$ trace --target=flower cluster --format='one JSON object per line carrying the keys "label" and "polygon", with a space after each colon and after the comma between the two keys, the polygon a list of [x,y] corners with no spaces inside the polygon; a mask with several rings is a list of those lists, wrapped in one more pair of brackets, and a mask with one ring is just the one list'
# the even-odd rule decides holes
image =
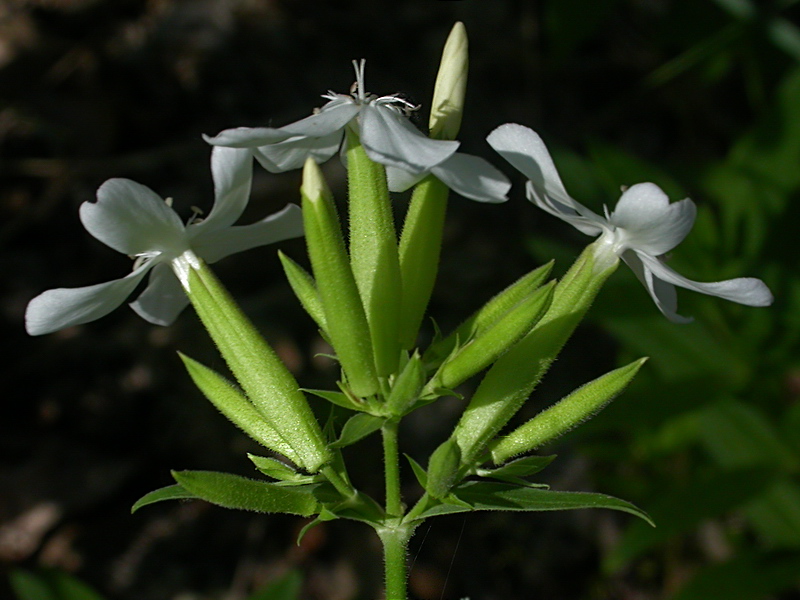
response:
{"label": "flower cluster", "polygon": [[[319,163],[346,149],[348,128],[355,133],[370,159],[385,166],[390,191],[404,191],[430,174],[464,197],[485,202],[503,202],[510,187],[507,177],[482,158],[457,152],[459,141],[428,138],[409,121],[409,114],[418,108],[399,95],[378,96],[365,91],[364,60],[354,63],[356,78],[349,95],[330,92],[322,96],[329,101],[309,117],[279,128],[231,128],[205,140],[213,147],[211,166],[215,188],[214,207],[206,219],[191,218],[185,226],[168,203],[144,185],[125,179],[110,179],[99,188],[96,203],[83,203],[80,218],[89,233],[115,250],[136,257],[133,271],[122,279],[82,288],[48,290],[31,301],[26,312],[26,329],[33,336],[98,319],[123,303],[150,271],[149,284],[131,307],[150,323],[170,325],[188,303],[175,272],[176,259],[190,250],[210,264],[235,252],[303,235],[300,211],[295,205],[248,226],[232,226],[243,212],[249,197],[253,157],[271,173],[300,168],[309,157]],[[486,141],[528,179],[527,196],[536,206],[568,222],[585,234],[599,237],[594,250],[597,268],[612,266],[620,257],[637,275],[662,313],[677,323],[691,320],[677,314],[675,285],[751,306],[767,306],[773,301],[769,289],[758,279],[744,278],[708,283],[693,282],[670,269],[661,257],[682,242],[694,223],[696,208],[689,198],[671,205],[665,193],[652,183],[635,184],[624,192],[613,212],[600,216],[568,196],[543,141],[535,132],[521,125],[506,123],[492,132]]]}

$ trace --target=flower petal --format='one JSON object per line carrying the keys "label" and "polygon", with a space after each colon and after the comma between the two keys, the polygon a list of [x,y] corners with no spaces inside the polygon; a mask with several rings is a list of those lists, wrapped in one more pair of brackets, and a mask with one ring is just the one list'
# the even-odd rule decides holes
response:
{"label": "flower petal", "polygon": [[297,136],[275,144],[261,146],[254,149],[254,156],[266,170],[273,173],[278,173],[301,168],[308,157],[312,157],[317,163],[323,163],[333,156],[340,147],[344,131],[338,130],[326,136],[320,137],[307,137]]}
{"label": "flower petal", "polygon": [[654,276],[653,272],[643,264],[643,255],[631,250],[624,251],[621,257],[645,287],[658,308],[670,321],[683,324],[693,322],[692,318],[682,316],[677,314],[677,295],[674,285]]}
{"label": "flower petal", "polygon": [[72,326],[89,322],[101,318],[115,309],[128,297],[152,266],[151,262],[140,267],[122,279],[80,288],[63,288],[48,290],[31,300],[26,309],[25,324],[27,332],[31,335],[42,335]]}
{"label": "flower petal", "polygon": [[148,322],[158,325],[166,326],[172,324],[190,302],[180,283],[169,264],[165,263],[158,263],[153,269],[146,288],[130,306],[134,311]]}
{"label": "flower petal", "polygon": [[400,168],[390,166],[386,166],[386,172],[388,188],[392,192],[403,192],[415,185],[425,177],[428,173],[412,173]]}
{"label": "flower petal", "polygon": [[692,228],[696,215],[696,208],[693,202],[687,199],[671,204],[667,195],[657,186],[651,183],[639,183],[628,188],[622,195],[609,219],[612,224],[624,230],[624,238],[628,247],[635,248],[653,256],[658,256],[670,251],[682,241]]}
{"label": "flower petal", "polygon": [[252,179],[252,152],[248,149],[231,148],[218,146],[212,149],[211,166],[215,192],[214,206],[208,216],[200,222],[188,226],[191,237],[195,237],[200,231],[206,232],[222,229],[232,225],[237,221],[245,209],[249,199]]}
{"label": "flower petal", "polygon": [[519,124],[509,123],[498,127],[487,136],[488,143],[513,166],[529,179],[528,198],[547,212],[565,220],[587,235],[597,235],[603,231],[605,223],[604,219],[570,197],[566,191],[550,155],[541,137],[532,130]]}
{"label": "flower petal", "polygon": [[303,235],[302,211],[297,205],[288,204],[284,209],[257,222],[249,225],[227,228],[223,230],[211,232],[197,239],[193,244],[193,250],[208,263],[212,263],[232,254],[252,248],[269,244]]}
{"label": "flower petal", "polygon": [[764,282],[756,278],[738,278],[716,282],[697,282],[687,279],[670,268],[660,259],[640,252],[638,254],[645,268],[651,271],[655,277],[671,284],[705,294],[719,297],[734,302],[750,306],[762,307],[771,305],[774,299],[771,292]]}
{"label": "flower petal", "polygon": [[91,235],[110,247],[125,254],[132,255],[155,251],[176,251],[185,245],[184,227],[176,213],[151,189],[128,179],[109,179],[97,190],[97,202],[84,202],[80,208],[80,217],[84,226]]}
{"label": "flower petal", "polygon": [[328,103],[317,113],[293,123],[280,128],[237,128],[225,130],[213,137],[204,136],[205,141],[212,145],[242,148],[253,148],[278,143],[294,137],[324,137],[342,129],[351,120],[358,114],[359,108],[355,103],[336,99]]}
{"label": "flower petal", "polygon": [[507,194],[510,189],[511,185],[507,177],[487,161],[479,157],[461,153],[456,153],[430,171],[451,189],[462,196],[479,202],[498,203],[507,201]]}
{"label": "flower petal", "polygon": [[385,165],[398,167],[416,174],[424,172],[441,163],[455,153],[459,145],[457,141],[432,140],[415,128],[405,116],[390,108],[380,105],[363,105],[360,114],[360,140],[368,156],[374,161]]}

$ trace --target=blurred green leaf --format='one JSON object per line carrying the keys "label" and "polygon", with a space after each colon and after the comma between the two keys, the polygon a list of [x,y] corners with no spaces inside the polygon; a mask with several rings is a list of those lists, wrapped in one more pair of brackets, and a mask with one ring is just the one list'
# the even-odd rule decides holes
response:
{"label": "blurred green leaf", "polygon": [[703,412],[703,442],[710,453],[721,466],[726,469],[759,466],[776,470],[796,470],[798,466],[798,457],[781,438],[779,433],[759,409],[739,401],[730,399],[708,406]]}
{"label": "blurred green leaf", "polygon": [[302,576],[299,571],[292,569],[260,590],[248,597],[248,600],[300,600],[300,594],[302,586]]}
{"label": "blurred green leaf", "polygon": [[709,566],[703,569],[677,593],[669,597],[670,600],[760,600],[791,586],[797,581],[797,575],[800,571],[800,555],[762,554],[748,552],[723,563]]}
{"label": "blurred green leaf", "polygon": [[741,506],[763,491],[774,476],[770,471],[759,469],[741,469],[733,471],[712,473],[708,476],[692,480],[683,488],[661,490],[657,495],[659,499],[647,507],[658,526],[655,530],[635,521],[628,527],[619,543],[604,561],[604,569],[608,572],[616,571],[643,553],[676,536],[690,531],[704,520],[720,516],[731,510]]}
{"label": "blurred green leaf", "polygon": [[19,569],[13,569],[9,575],[11,586],[18,600],[104,600],[102,596],[95,591],[89,586],[70,574],[58,570],[46,569],[35,572]]}
{"label": "blurred green leaf", "polygon": [[772,549],[777,548],[789,548],[796,549],[800,548],[800,488],[788,478],[782,478],[775,482],[761,495],[750,503],[746,508],[746,513],[765,546]]}

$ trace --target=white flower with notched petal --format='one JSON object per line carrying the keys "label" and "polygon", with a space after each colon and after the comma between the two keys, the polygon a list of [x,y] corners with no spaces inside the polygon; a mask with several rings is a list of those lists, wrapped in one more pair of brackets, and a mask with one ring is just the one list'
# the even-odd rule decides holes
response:
{"label": "white flower with notched petal", "polygon": [[308,117],[280,128],[237,128],[225,130],[214,137],[203,136],[212,145],[251,149],[262,166],[270,172],[281,172],[301,168],[309,156],[319,163],[326,161],[342,149],[347,126],[355,128],[364,149],[370,159],[387,167],[389,189],[394,192],[404,191],[431,173],[460,195],[483,202],[504,202],[510,185],[506,177],[489,163],[479,157],[455,152],[460,143],[456,141],[430,139],[418,130],[408,119],[408,114],[418,108],[398,95],[378,96],[366,92],[364,85],[365,60],[353,61],[356,77],[350,95],[329,92],[322,97],[330,101]]}
{"label": "white flower with notched petal", "polygon": [[659,187],[651,183],[636,184],[624,191],[614,211],[603,217],[586,208],[568,195],[544,143],[534,131],[517,124],[505,124],[494,130],[487,139],[490,145],[510,163],[528,178],[527,195],[537,206],[569,223],[583,233],[600,237],[595,243],[596,270],[605,269],[622,258],[639,278],[662,313],[674,322],[688,322],[692,320],[677,314],[676,286],[751,306],[769,306],[773,300],[771,292],[760,279],[743,278],[707,283],[691,281],[668,267],[660,257],[674,248],[685,238],[694,223],[696,212],[695,204],[689,198],[670,204],[668,197]]}
{"label": "white flower with notched petal", "polygon": [[189,302],[176,273],[182,272],[179,264],[201,258],[210,264],[236,252],[303,235],[300,207],[291,204],[278,213],[247,226],[232,226],[246,208],[251,187],[252,155],[247,149],[213,148],[211,163],[215,192],[214,206],[205,220],[191,219],[185,226],[169,204],[149,188],[127,179],[109,179],[97,191],[97,202],[84,202],[80,208],[80,219],[89,233],[113,249],[136,258],[132,272],[124,278],[83,288],[48,290],[30,301],[26,313],[26,329],[30,335],[41,335],[101,318],[122,304],[152,269],[148,285],[131,307],[150,323],[165,325],[172,323]]}
{"label": "white flower with notched petal", "polygon": [[364,85],[364,71],[365,61],[353,62],[356,73],[356,81],[351,88],[351,95],[339,94],[330,91],[322,97],[330,101],[309,117],[280,128],[238,128],[226,130],[214,137],[204,137],[212,145],[252,149],[256,158],[269,172],[280,172],[301,168],[309,156],[319,163],[326,161],[339,151],[347,126],[351,124],[357,128],[362,146],[373,161],[414,173],[421,173],[442,162],[455,153],[460,143],[455,141],[432,140],[416,129],[407,117],[407,113],[415,109],[414,105],[397,95],[382,96],[366,93]]}

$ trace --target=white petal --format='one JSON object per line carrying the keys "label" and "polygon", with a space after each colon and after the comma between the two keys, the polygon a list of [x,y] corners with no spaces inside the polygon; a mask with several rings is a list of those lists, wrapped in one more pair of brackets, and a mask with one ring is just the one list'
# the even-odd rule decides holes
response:
{"label": "white petal", "polygon": [[334,100],[325,105],[320,112],[280,128],[238,128],[226,130],[214,137],[204,136],[205,141],[213,145],[217,145],[241,148],[252,148],[277,143],[296,136],[309,137],[324,137],[342,129],[351,120],[358,114],[359,107],[353,103]]}
{"label": "white petal", "polygon": [[284,132],[276,128],[257,128],[240,127],[224,130],[215,136],[203,135],[203,139],[208,143],[215,146],[223,146],[235,148],[252,148],[268,144],[276,143],[292,137],[292,134]]}
{"label": "white petal", "polygon": [[283,127],[279,129],[293,136],[318,137],[324,137],[341,130],[359,113],[361,107],[348,98],[344,99],[340,98],[331,101],[321,108],[318,113]]}
{"label": "white petal", "polygon": [[212,232],[197,239],[193,245],[193,250],[208,263],[212,263],[232,254],[252,248],[269,244],[303,235],[302,211],[297,205],[289,204],[281,211],[251,225],[232,227],[219,231]]}
{"label": "white petal", "polygon": [[392,192],[403,192],[415,185],[425,177],[428,173],[411,173],[405,170],[396,167],[386,166],[386,170],[388,189]]}
{"label": "white petal", "polygon": [[48,290],[31,300],[26,309],[25,322],[27,332],[31,335],[40,335],[50,333],[64,328],[89,322],[101,318],[115,309],[128,297],[152,266],[152,262],[142,266],[122,279],[81,288],[63,288]]}
{"label": "white petal", "polygon": [[200,231],[218,230],[232,225],[236,222],[243,212],[248,202],[250,193],[252,177],[252,152],[248,149],[240,149],[224,147],[214,147],[212,151],[211,164],[212,175],[214,183],[215,197],[213,208],[207,217],[198,223],[189,226],[192,238]]}
{"label": "white petal", "polygon": [[273,173],[277,173],[302,168],[307,158],[312,157],[318,164],[325,162],[337,152],[342,141],[343,131],[338,130],[324,137],[307,137],[297,136],[275,144],[262,146],[254,149],[254,156],[266,170]]}
{"label": "white petal", "polygon": [[646,269],[650,269],[655,277],[677,286],[749,306],[762,307],[771,305],[773,301],[773,296],[769,289],[763,281],[755,278],[739,278],[717,282],[697,282],[687,279],[670,268],[660,259],[652,257],[642,253],[637,253],[641,259]]}
{"label": "white petal", "polygon": [[[554,215],[563,218],[588,235],[598,235],[603,229],[604,219],[570,197],[566,191],[550,155],[541,137],[532,130],[519,124],[509,123],[498,127],[487,136],[488,143],[513,166],[529,179],[528,197],[541,208]],[[573,219],[577,215],[585,219]]]}
{"label": "white petal", "polygon": [[88,232],[103,243],[124,254],[133,255],[156,250],[171,252],[185,245],[184,227],[176,213],[151,189],[128,179],[109,179],[97,190],[97,203],[85,202],[80,206],[80,218]]}
{"label": "white petal", "polygon": [[529,180],[526,185],[526,194],[528,199],[540,208],[572,225],[574,227],[586,235],[595,236],[600,235],[607,227],[604,220],[595,214],[593,219],[584,216],[573,209],[559,202],[554,202],[550,197],[534,186],[532,181]]}
{"label": "white petal", "polygon": [[479,157],[461,153],[456,153],[442,163],[433,168],[431,172],[455,192],[467,198],[481,202],[496,203],[505,202],[511,185],[508,179],[498,170],[487,161]]}
{"label": "white petal", "polygon": [[692,228],[696,215],[696,208],[693,202],[687,199],[671,204],[666,194],[657,185],[650,183],[642,183],[631,186],[623,193],[610,219],[611,223],[624,230],[624,238],[628,246],[654,256],[658,256],[670,251],[682,241]]}
{"label": "white petal", "polygon": [[631,250],[622,253],[621,257],[643,284],[659,310],[671,321],[677,323],[686,323],[693,322],[692,318],[684,317],[677,314],[677,295],[674,285],[654,276],[653,272],[642,263],[643,256]]}
{"label": "white petal", "polygon": [[131,308],[144,319],[151,323],[164,326],[171,325],[188,304],[189,300],[180,283],[168,263],[160,263],[155,266],[150,275],[147,287],[139,296],[136,301],[130,304]]}
{"label": "white petal", "polygon": [[460,142],[429,139],[414,127],[407,118],[388,107],[379,105],[366,105],[362,107],[359,119],[360,123],[360,140],[368,156],[374,161],[385,165],[398,167],[416,174],[428,171],[448,158],[457,150]]}

